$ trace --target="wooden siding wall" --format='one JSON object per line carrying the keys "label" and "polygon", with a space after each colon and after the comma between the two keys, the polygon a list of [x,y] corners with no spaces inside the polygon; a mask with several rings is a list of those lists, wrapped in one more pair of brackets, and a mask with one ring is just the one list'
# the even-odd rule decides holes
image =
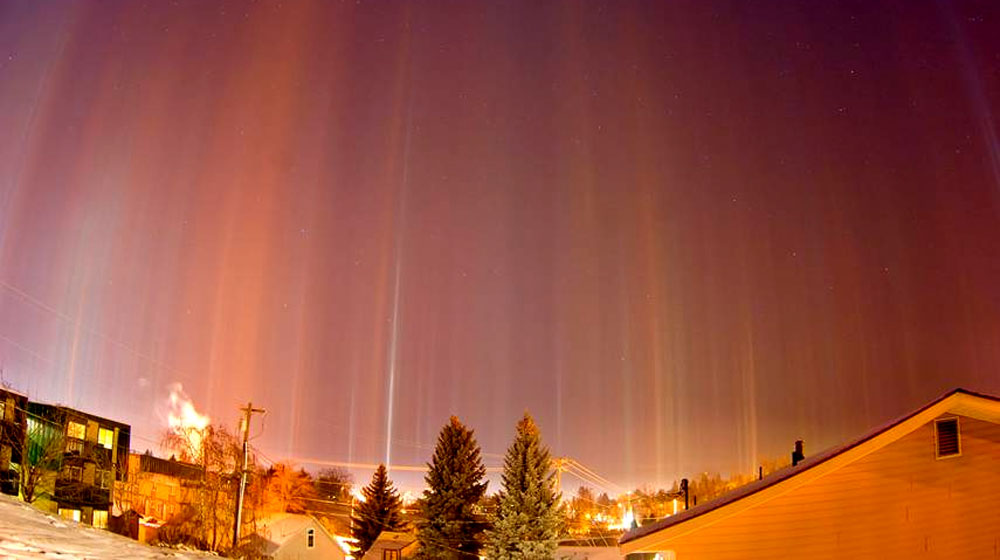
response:
{"label": "wooden siding wall", "polygon": [[[303,528],[279,547],[273,554],[274,560],[307,560],[311,559],[336,560],[344,560],[345,556],[337,543],[319,527],[318,523],[312,522]],[[315,531],[315,545],[312,549],[307,547],[307,531],[310,527]]]}
{"label": "wooden siding wall", "polygon": [[856,462],[775,499],[664,544],[663,551],[674,550],[676,560],[727,560],[760,558],[841,559],[876,559],[880,560],[922,558],[1000,559],[1000,425],[960,416],[961,456],[936,460],[933,422]]}

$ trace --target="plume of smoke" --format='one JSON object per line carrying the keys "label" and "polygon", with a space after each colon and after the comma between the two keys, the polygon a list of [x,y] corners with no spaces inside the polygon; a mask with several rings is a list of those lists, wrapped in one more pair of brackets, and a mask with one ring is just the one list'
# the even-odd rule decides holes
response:
{"label": "plume of smoke", "polygon": [[179,454],[181,460],[196,461],[201,456],[202,444],[207,430],[211,423],[210,417],[198,412],[192,400],[184,390],[181,383],[174,383],[168,386],[169,392],[166,403],[167,409],[167,420],[168,434],[164,441],[164,446]]}

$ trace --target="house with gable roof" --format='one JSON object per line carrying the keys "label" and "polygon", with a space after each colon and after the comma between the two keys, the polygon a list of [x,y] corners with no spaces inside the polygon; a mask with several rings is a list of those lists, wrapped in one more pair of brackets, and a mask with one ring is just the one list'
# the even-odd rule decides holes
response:
{"label": "house with gable roof", "polygon": [[1000,550],[1000,398],[956,389],[906,416],[850,442],[798,462],[721,497],[662,520],[629,531],[619,541],[620,552],[629,560],[724,560],[790,557],[815,559],[996,558]]}
{"label": "house with gable roof", "polygon": [[261,548],[261,552],[264,557],[276,560],[306,560],[313,559],[336,560],[346,560],[347,554],[339,542],[316,519],[307,515],[287,513],[277,513],[257,521],[258,529],[250,538],[251,542]]}
{"label": "house with gable roof", "polygon": [[382,531],[370,548],[366,551],[361,560],[402,560],[413,557],[419,549],[419,543],[415,535],[409,532],[404,532]]}

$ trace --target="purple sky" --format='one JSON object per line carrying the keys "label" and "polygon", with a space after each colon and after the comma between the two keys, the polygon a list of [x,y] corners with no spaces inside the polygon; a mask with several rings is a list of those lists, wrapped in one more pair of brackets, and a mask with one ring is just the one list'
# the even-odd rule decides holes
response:
{"label": "purple sky", "polygon": [[703,471],[750,472],[760,459],[787,455],[798,437],[810,452],[848,440],[957,386],[1000,394],[1000,6],[995,2],[351,2],[0,2],[0,359],[6,380],[38,400],[62,402],[133,424],[135,449],[156,447],[169,385],[179,381],[200,409],[229,426],[246,400],[270,410],[257,444],[269,458],[421,464],[429,458],[437,432],[452,413],[473,427],[494,466],[525,409],[534,413],[554,454],[573,457],[621,486],[658,485]]}

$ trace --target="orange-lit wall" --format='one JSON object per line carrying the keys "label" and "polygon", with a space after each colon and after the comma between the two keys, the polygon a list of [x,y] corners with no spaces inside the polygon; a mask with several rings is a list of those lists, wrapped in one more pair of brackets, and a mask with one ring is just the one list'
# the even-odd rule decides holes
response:
{"label": "orange-lit wall", "polygon": [[129,457],[129,477],[126,483],[116,483],[116,489],[125,508],[130,507],[145,516],[164,522],[182,511],[185,505],[194,504],[197,499],[197,487],[190,485],[184,485],[180,478],[162,474],[141,471],[139,464],[140,456],[132,453]]}
{"label": "orange-lit wall", "polygon": [[856,462],[776,498],[661,545],[663,551],[674,550],[676,560],[722,560],[752,558],[869,558],[883,560],[899,558],[997,558],[1000,554],[1000,425],[960,416],[962,455],[951,458],[936,460],[933,422]]}

